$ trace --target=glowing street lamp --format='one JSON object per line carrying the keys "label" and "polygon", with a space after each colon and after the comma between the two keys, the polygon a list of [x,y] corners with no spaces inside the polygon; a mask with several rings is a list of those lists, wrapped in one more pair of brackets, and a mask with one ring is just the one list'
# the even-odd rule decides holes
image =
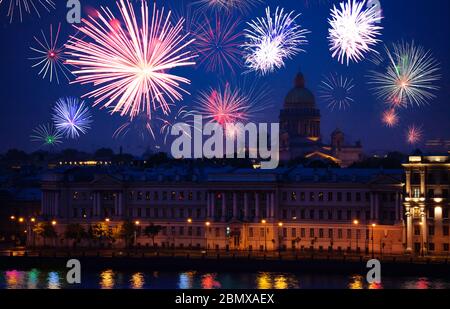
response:
{"label": "glowing street lamp", "polygon": [[267,248],[266,243],[267,245],[266,238],[266,229],[265,224],[268,222],[264,219],[260,222],[263,224],[264,230],[264,249],[265,253],[267,250]]}
{"label": "glowing street lamp", "polygon": [[421,229],[420,233],[421,237],[421,256],[424,257],[424,237],[423,233],[424,235],[423,226],[423,222],[420,222]]}
{"label": "glowing street lamp", "polygon": [[57,221],[54,220],[50,223],[54,226],[56,226],[57,222]]}
{"label": "glowing street lamp", "polygon": [[106,223],[107,222],[110,222],[110,219],[109,218],[105,218]]}
{"label": "glowing street lamp", "polygon": [[24,218],[22,217],[21,216],[18,220],[19,223],[23,223],[24,222]]}
{"label": "glowing street lamp", "polygon": [[34,218],[32,218],[30,219],[32,223],[35,223],[36,221],[36,219]]}
{"label": "glowing street lamp", "polygon": [[135,224],[134,235],[134,244],[136,247],[137,242],[136,244],[137,240],[137,229],[140,224],[140,221],[137,220],[133,223]]}
{"label": "glowing street lamp", "polygon": [[358,228],[359,222],[360,221],[355,219],[353,222],[353,223],[356,227],[356,249],[358,253],[359,251],[359,230]]}
{"label": "glowing street lamp", "polygon": [[208,250],[208,230],[211,224],[209,221],[206,221],[205,224],[206,228],[205,229],[205,234],[206,246],[205,246],[206,248],[204,249]]}
{"label": "glowing street lamp", "polygon": [[374,223],[372,223],[372,231],[371,235],[372,245],[372,260],[374,257],[374,229],[376,226],[376,224]]}
{"label": "glowing street lamp", "polygon": [[[193,231],[191,227],[190,236],[190,248],[192,248],[192,243]],[[193,220],[192,222],[192,218],[188,218],[187,221],[188,224],[192,224]]]}
{"label": "glowing street lamp", "polygon": [[10,220],[15,220],[16,218],[13,214],[11,217],[10,215]]}
{"label": "glowing street lamp", "polygon": [[279,222],[278,225],[279,229],[278,230],[278,236],[279,246],[279,250],[281,253],[282,245],[282,236],[280,232],[280,231],[283,226],[283,222]]}

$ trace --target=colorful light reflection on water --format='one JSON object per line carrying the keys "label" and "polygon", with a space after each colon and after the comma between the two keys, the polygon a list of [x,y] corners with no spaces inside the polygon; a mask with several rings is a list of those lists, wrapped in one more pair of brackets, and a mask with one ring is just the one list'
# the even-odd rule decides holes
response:
{"label": "colorful light reflection on water", "polygon": [[33,269],[26,271],[10,269],[12,270],[0,271],[0,289],[51,289],[74,288],[122,289],[126,288],[137,289],[218,289],[222,288],[247,289],[312,289],[323,288],[340,289],[344,288],[353,289],[382,289],[386,288],[415,289],[450,289],[450,279],[430,278],[395,277],[383,278],[382,284],[368,284],[364,275],[355,274],[351,276],[318,274],[313,275],[305,274],[265,272],[243,273],[209,273],[196,271],[174,272],[162,272],[158,271],[146,272],[130,272],[107,269],[97,272],[83,272],[81,285],[70,285],[65,281],[66,270],[53,270]]}

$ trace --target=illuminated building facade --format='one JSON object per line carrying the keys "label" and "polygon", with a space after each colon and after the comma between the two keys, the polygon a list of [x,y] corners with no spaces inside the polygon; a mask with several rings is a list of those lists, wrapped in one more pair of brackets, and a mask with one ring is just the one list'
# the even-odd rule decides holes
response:
{"label": "illuminated building facade", "polygon": [[407,251],[422,255],[433,254],[448,254],[450,241],[449,230],[449,208],[450,204],[449,197],[450,184],[449,180],[450,176],[450,156],[444,155],[442,156],[411,156],[408,163],[404,165],[406,176],[406,192],[404,201],[404,205],[406,221],[406,227]]}
{"label": "illuminated building facade", "polygon": [[[53,171],[45,177],[42,187],[42,220],[56,220],[59,235],[64,235],[64,227],[71,223],[79,223],[86,226],[105,221],[112,229],[125,220],[139,223],[136,244],[143,246],[153,246],[152,239],[143,235],[143,231],[147,225],[159,225],[164,228],[155,238],[155,246],[169,248],[185,248],[189,247],[227,250],[280,250],[353,251],[369,252],[400,253],[405,251],[402,213],[403,187],[401,170],[319,169],[299,167],[270,170],[243,169],[227,167],[195,167],[185,165],[145,169],[116,169],[112,167],[69,167]],[[67,245],[67,240],[60,240],[56,243]],[[114,246],[124,245],[119,240]]]}

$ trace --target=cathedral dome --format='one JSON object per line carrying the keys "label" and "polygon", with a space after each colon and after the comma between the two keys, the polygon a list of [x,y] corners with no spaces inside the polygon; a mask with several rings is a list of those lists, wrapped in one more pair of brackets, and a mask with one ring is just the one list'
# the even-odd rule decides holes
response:
{"label": "cathedral dome", "polygon": [[294,89],[290,90],[285,99],[284,108],[287,109],[316,109],[315,98],[312,92],[305,87],[305,81],[304,77],[302,73],[298,73],[295,79],[294,84]]}

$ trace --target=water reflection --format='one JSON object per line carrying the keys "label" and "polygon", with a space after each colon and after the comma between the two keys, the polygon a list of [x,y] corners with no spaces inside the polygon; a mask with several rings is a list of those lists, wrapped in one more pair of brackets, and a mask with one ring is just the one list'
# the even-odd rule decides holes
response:
{"label": "water reflection", "polygon": [[179,274],[178,288],[181,289],[191,289],[193,288],[194,278],[195,272],[191,271],[189,272],[184,272]]}
{"label": "water reflection", "polygon": [[61,287],[60,282],[60,278],[58,272],[49,272],[47,280],[48,280],[48,289],[60,289]]}
{"label": "water reflection", "polygon": [[274,273],[262,272],[257,274],[256,283],[258,289],[281,289],[298,288],[299,286],[298,279],[293,275]]}
{"label": "water reflection", "polygon": [[39,271],[36,269],[32,269],[32,270],[28,272],[28,279],[27,288],[30,289],[36,289],[38,288],[39,278]]}
{"label": "water reflection", "polygon": [[216,279],[217,274],[206,274],[202,276],[201,285],[202,288],[204,289],[208,289],[221,288],[221,284]]}
{"label": "water reflection", "polygon": [[13,271],[6,271],[5,273],[6,285],[8,289],[18,289],[23,288],[23,283],[24,279],[23,276],[24,276],[23,272],[20,272],[16,270],[11,270]]}
{"label": "water reflection", "polygon": [[363,283],[363,277],[359,275],[355,275],[351,277],[350,282],[348,286],[349,289],[362,289],[364,288]]}
{"label": "water reflection", "polygon": [[131,278],[131,288],[136,289],[142,289],[145,283],[144,274],[139,272],[134,274],[133,274]]}
{"label": "water reflection", "polygon": [[103,271],[100,275],[100,287],[103,289],[110,289],[114,288],[115,283],[114,276],[114,272],[111,270],[105,270],[107,271]]}

